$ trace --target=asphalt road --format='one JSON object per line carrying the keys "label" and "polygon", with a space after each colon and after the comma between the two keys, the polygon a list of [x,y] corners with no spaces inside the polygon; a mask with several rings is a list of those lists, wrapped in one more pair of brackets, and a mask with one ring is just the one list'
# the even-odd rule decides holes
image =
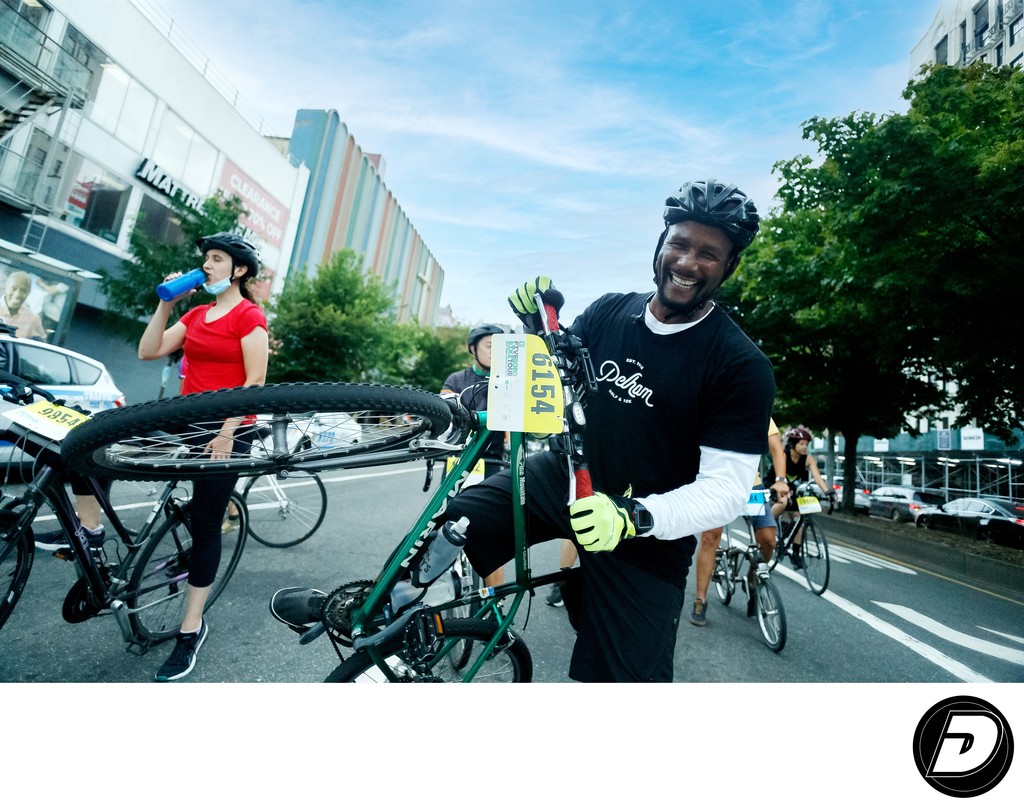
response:
{"label": "asphalt road", "polygon": [[[692,571],[688,584],[687,609],[680,622],[675,663],[676,682],[1015,682],[1024,680],[1024,654],[1019,637],[1024,620],[1024,594],[1003,593],[873,550],[860,549],[833,537],[833,578],[823,598],[809,593],[800,574],[784,566],[773,573],[786,607],[790,636],[782,653],[772,653],[762,642],[755,620],[746,618],[742,593],[726,608],[710,593],[709,625],[699,629],[686,620],[693,595]],[[326,637],[304,647],[268,613],[269,595],[282,586],[314,586],[328,591],[347,581],[373,577],[385,557],[426,502],[421,464],[325,475],[329,497],[329,515],[316,536],[293,548],[270,548],[250,540],[234,578],[208,615],[210,633],[190,682],[321,682],[338,660]],[[20,603],[0,635],[0,682],[148,682],[170,648],[162,645],[142,657],[126,652],[113,617],[101,616],[74,626],[61,620],[61,601],[75,578],[73,565],[38,550],[32,576]],[[564,683],[574,636],[563,610],[545,605],[543,591],[520,614],[520,628],[533,654],[536,682]],[[535,547],[532,557],[535,573],[557,568],[557,542]],[[729,529],[738,541],[746,534],[741,521]]]}

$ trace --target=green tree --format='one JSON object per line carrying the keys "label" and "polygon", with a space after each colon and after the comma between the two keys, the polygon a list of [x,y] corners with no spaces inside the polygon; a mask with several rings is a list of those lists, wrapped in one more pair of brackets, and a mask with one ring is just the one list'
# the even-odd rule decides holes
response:
{"label": "green tree", "polygon": [[346,249],[333,254],[328,261],[318,267],[315,276],[294,275],[284,290],[269,307],[272,352],[268,372],[268,382],[302,381],[360,382],[381,380],[378,368],[384,364],[384,357],[394,356],[396,339],[390,291],[378,277],[364,272],[361,257],[352,250]]}
{"label": "green tree", "polygon": [[[734,305],[746,331],[760,342],[775,364],[778,384],[777,419],[842,432],[846,445],[846,469],[856,464],[856,442],[862,434],[891,435],[913,414],[927,414],[948,403],[932,379],[956,379],[963,418],[975,418],[986,428],[1004,437],[1021,422],[1024,391],[1020,370],[1024,343],[1012,299],[1024,244],[1020,226],[1024,207],[1024,77],[1019,70],[978,65],[963,69],[935,67],[908,85],[909,113],[878,118],[868,114],[807,121],[803,135],[816,146],[820,159],[802,156],[775,164],[782,181],[779,208],[766,218],[763,234],[748,252],[734,282],[723,292],[723,301]],[[847,507],[852,507],[853,486],[846,486]]]}
{"label": "green tree", "polygon": [[382,347],[379,363],[374,380],[384,383],[408,385],[437,393],[449,374],[467,365],[470,359],[466,350],[466,328],[430,328],[414,323],[395,324],[387,344]]}

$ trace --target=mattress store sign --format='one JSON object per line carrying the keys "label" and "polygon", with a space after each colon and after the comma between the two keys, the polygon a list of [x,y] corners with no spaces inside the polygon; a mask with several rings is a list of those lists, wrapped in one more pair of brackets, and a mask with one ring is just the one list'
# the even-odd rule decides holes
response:
{"label": "mattress store sign", "polygon": [[268,244],[280,248],[282,244],[284,231],[288,217],[288,209],[230,160],[226,158],[220,184],[225,192],[238,197],[245,203],[246,213],[239,218],[243,226]]}
{"label": "mattress store sign", "polygon": [[202,201],[199,196],[187,190],[149,158],[145,158],[136,173],[136,177],[140,179],[170,198],[183,202],[186,206],[200,212]]}

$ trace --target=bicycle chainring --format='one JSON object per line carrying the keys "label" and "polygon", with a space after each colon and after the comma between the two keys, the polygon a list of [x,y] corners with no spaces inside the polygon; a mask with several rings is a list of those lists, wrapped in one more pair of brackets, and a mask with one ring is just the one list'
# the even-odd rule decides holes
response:
{"label": "bicycle chainring", "polygon": [[366,597],[373,586],[374,582],[369,580],[358,580],[341,585],[326,596],[322,606],[322,619],[330,636],[343,646],[352,647],[352,615],[365,601]]}
{"label": "bicycle chainring", "polygon": [[90,597],[91,593],[87,579],[83,576],[77,580],[65,597],[62,609],[62,615],[65,621],[71,624],[81,623],[97,615],[101,609],[93,604]]}

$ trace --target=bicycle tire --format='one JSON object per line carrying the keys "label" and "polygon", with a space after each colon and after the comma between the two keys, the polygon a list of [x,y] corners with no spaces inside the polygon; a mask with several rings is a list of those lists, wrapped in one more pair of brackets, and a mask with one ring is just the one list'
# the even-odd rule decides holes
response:
{"label": "bicycle tire", "polygon": [[[380,385],[329,383],[288,383],[199,393],[103,411],[67,434],[62,446],[62,458],[69,469],[87,476],[145,480],[177,480],[212,474],[258,475],[281,470],[343,468],[402,462],[427,456],[408,446],[415,437],[438,435],[449,427],[451,414],[441,397],[421,390]],[[214,461],[200,452],[229,417],[246,417],[256,436],[257,449]],[[269,444],[274,424],[284,424],[287,445],[279,448]]]}
{"label": "bicycle tire", "polygon": [[[147,645],[175,637],[184,615],[192,537],[188,521],[175,511],[168,514],[139,552],[138,557],[132,566],[129,585],[125,598],[134,632]],[[247,509],[243,500],[236,492],[230,497],[239,514],[238,528],[222,535],[221,560],[203,612],[209,610],[223,591],[235,571],[244,548],[248,525]]]}
{"label": "bicycle tire", "polygon": [[[528,648],[520,637],[516,636],[511,642],[502,646],[481,669],[473,681],[498,681],[514,683],[527,683],[532,680],[533,664]],[[374,665],[368,653],[360,650],[346,659],[324,680],[329,683],[366,683],[389,682],[381,670]],[[471,619],[453,619],[445,623],[446,636],[450,639],[487,643],[495,633],[495,624],[493,620]],[[414,682],[459,681],[458,672],[452,672],[449,660],[443,661],[430,677],[418,675],[405,665],[400,658],[401,643],[397,643],[390,651],[387,661],[402,682]]]}
{"label": "bicycle tire", "polygon": [[789,550],[789,539],[792,537],[793,530],[784,538],[783,531],[782,522],[778,522],[776,528],[776,544],[771,556],[767,561],[769,571],[774,570],[784,556],[785,557]]}
{"label": "bicycle tire", "polygon": [[287,478],[279,480],[277,474],[267,474],[251,478],[245,487],[242,496],[247,503],[249,519],[248,528],[250,536],[263,545],[282,548],[298,545],[312,536],[320,527],[326,515],[327,505],[326,487],[317,474],[303,471],[288,472]]}
{"label": "bicycle tire", "polygon": [[787,629],[786,614],[779,591],[773,582],[769,578],[758,580],[756,587],[756,599],[758,623],[765,644],[774,652],[779,653],[784,648],[787,637]]}
{"label": "bicycle tire", "polygon": [[727,557],[724,553],[722,554],[716,554],[716,561],[712,576],[719,599],[724,605],[728,605],[731,601],[735,586],[730,574],[729,565]]}
{"label": "bicycle tire", "polygon": [[17,517],[12,513],[5,513],[0,516],[0,589],[3,593],[0,603],[0,630],[4,626],[18,602],[30,575],[34,558],[34,543],[31,529],[11,532]]}
{"label": "bicycle tire", "polygon": [[823,531],[819,528],[814,520],[806,519],[803,528],[803,538],[801,546],[801,558],[803,565],[803,570],[810,590],[816,595],[820,595],[827,589],[830,577],[830,556],[827,541]]}

